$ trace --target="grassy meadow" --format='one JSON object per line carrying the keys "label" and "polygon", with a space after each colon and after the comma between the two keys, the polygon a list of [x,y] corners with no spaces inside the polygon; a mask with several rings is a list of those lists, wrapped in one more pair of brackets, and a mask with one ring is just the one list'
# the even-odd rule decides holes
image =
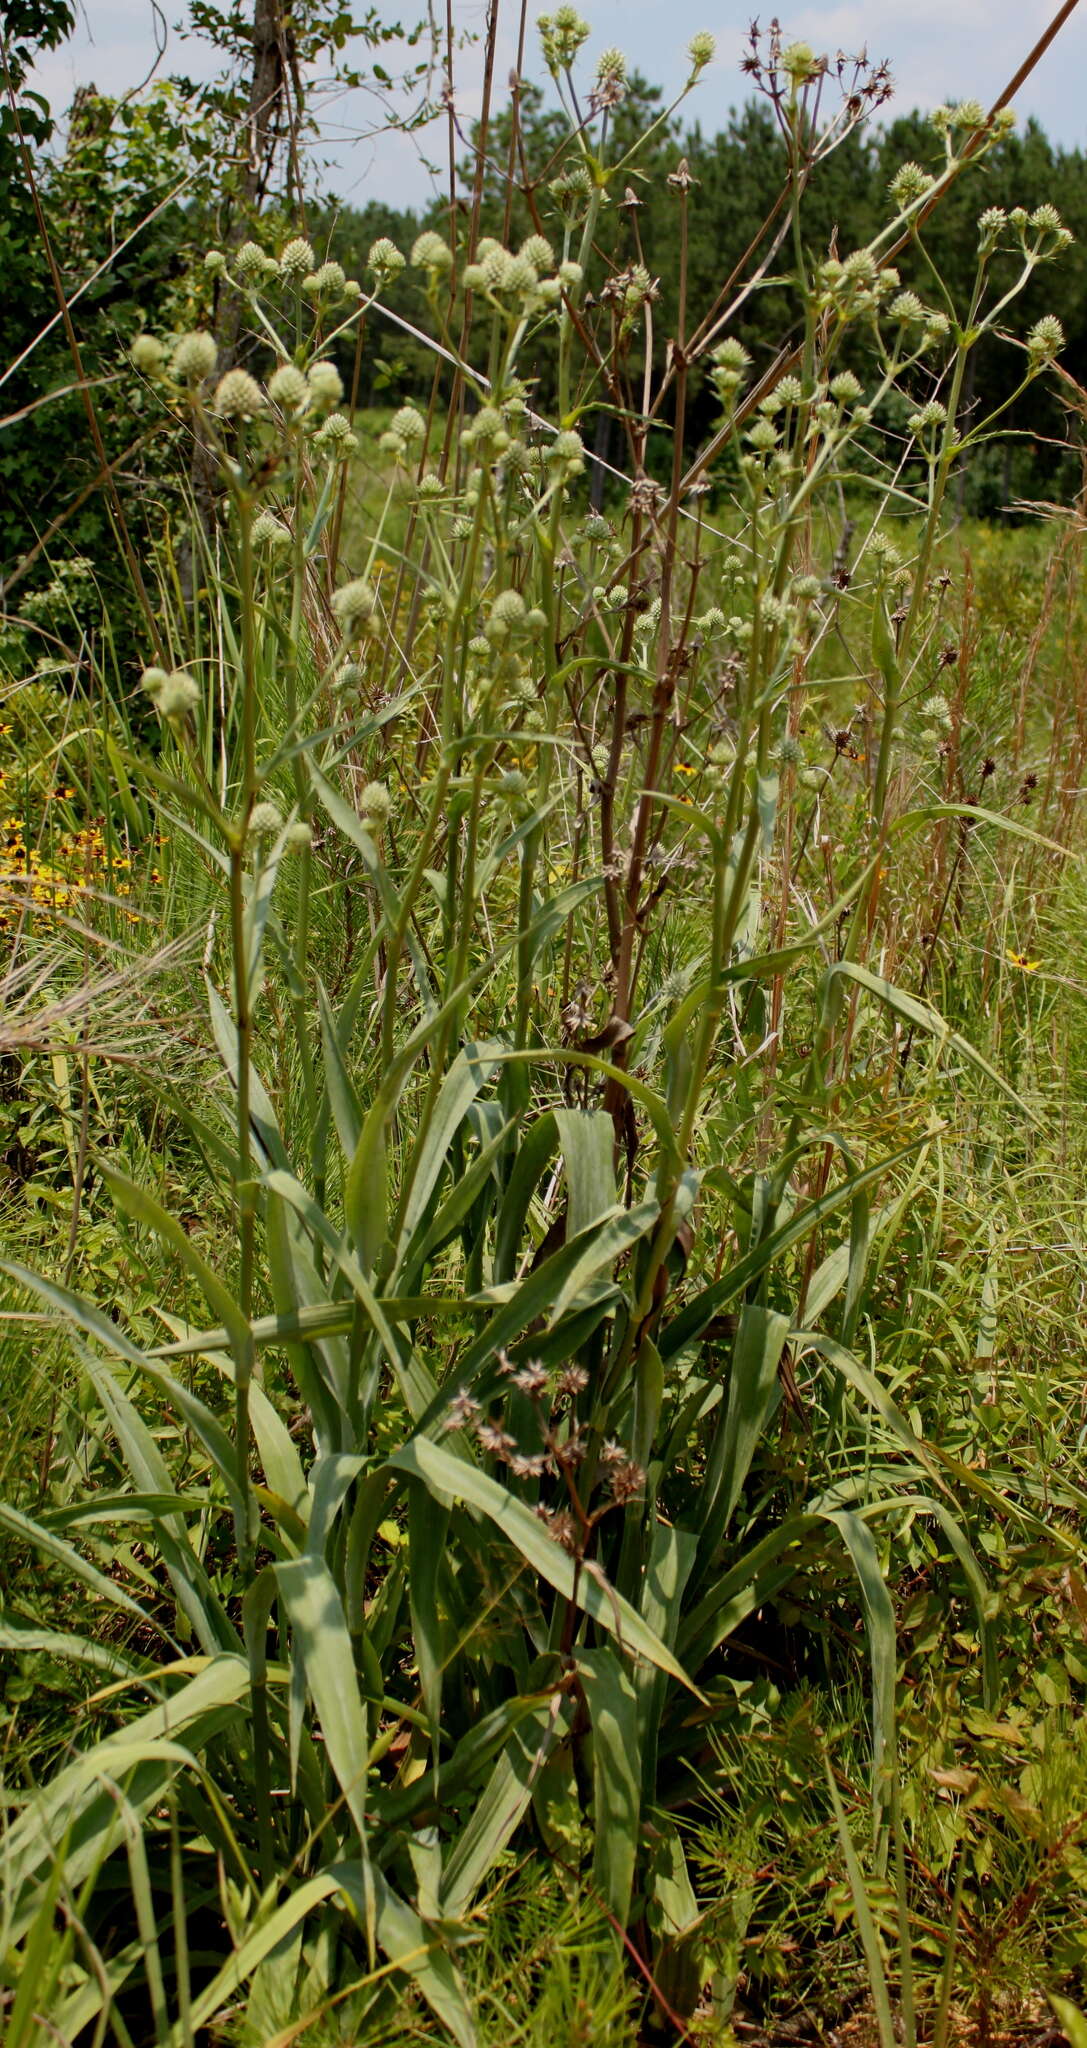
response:
{"label": "grassy meadow", "polygon": [[[979,169],[1008,126],[967,102],[933,119],[931,164],[900,166],[869,245],[830,251],[805,239],[807,181],[881,99],[877,72],[849,77],[772,33],[755,74],[780,136],[780,194],[747,269],[713,305],[688,303],[686,161],[670,172],[680,287],[664,308],[650,266],[608,254],[638,150],[608,133],[624,72],[610,51],[575,99],[586,26],[569,7],[541,23],[543,59],[570,119],[523,236],[486,236],[471,209],[401,247],[382,236],[354,279],[286,219],[227,236],[114,362],[162,443],[153,504],[114,496],[110,555],[50,544],[35,581],[9,592],[0,645],[0,1546],[0,2002],[7,2047],[459,2043],[458,2047],[1087,2042],[1087,1334],[1085,1330],[1087,609],[1080,500],[964,517],[961,480],[1003,431],[970,373],[980,341],[1009,351],[1015,393],[1049,379],[1075,409],[1059,320],[1018,306],[1072,239],[1054,206],[989,207]],[[353,407],[336,357],[408,283],[429,380],[385,406]],[[934,209],[975,180],[976,268],[968,299],[902,283]],[[770,279],[792,307],[775,359],[756,362],[740,338],[744,297]]]}

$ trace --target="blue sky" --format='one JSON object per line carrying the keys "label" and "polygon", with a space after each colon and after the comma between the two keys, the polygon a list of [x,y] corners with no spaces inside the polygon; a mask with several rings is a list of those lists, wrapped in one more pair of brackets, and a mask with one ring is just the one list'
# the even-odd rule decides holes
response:
{"label": "blue sky", "polygon": [[[933,106],[948,97],[995,99],[1056,10],[1056,0],[845,0],[837,6],[780,6],[784,30],[822,50],[868,48],[870,56],[889,59],[896,81],[896,107]],[[692,32],[709,27],[718,39],[718,56],[687,106],[711,133],[745,94],[738,62],[753,9],[723,0],[580,0],[594,28],[589,50],[617,44],[633,66],[672,92],[685,75],[683,51]],[[347,200],[378,198],[394,205],[419,204],[432,189],[423,158],[443,156],[445,136],[434,127],[417,140],[373,133],[379,110],[365,93],[321,101],[322,128],[334,166],[329,182]],[[39,68],[40,85],[55,106],[67,105],[76,86],[90,82],[115,94],[140,83],[155,59],[154,14],[149,0],[81,0],[77,32],[63,49],[46,57]],[[1016,104],[1020,117],[1035,113],[1054,139],[1069,145],[1087,144],[1087,6],[1065,26]],[[182,40],[175,26],[179,0],[164,0],[169,37],[161,69],[205,73],[209,62],[199,42]],[[466,123],[478,105],[479,49],[466,48],[460,55],[457,106]],[[517,7],[507,0],[496,76],[503,81],[514,61]],[[479,35],[485,18],[484,0],[452,0],[458,28]],[[413,0],[386,9],[411,18]],[[542,75],[533,46],[529,74]],[[549,2],[538,0],[532,16]]]}

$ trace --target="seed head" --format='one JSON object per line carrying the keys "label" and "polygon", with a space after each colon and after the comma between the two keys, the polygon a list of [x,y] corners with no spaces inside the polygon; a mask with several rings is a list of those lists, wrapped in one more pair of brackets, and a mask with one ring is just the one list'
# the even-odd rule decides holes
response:
{"label": "seed head", "polygon": [[926,318],[926,309],[917,294],[909,289],[896,295],[888,309],[890,318],[903,326],[923,323]]}
{"label": "seed head", "polygon": [[584,273],[582,265],[574,259],[567,259],[560,263],[557,274],[559,283],[566,292],[578,290],[583,280]]}
{"label": "seed head", "polygon": [[391,430],[403,441],[409,444],[423,440],[426,432],[425,420],[415,407],[407,405],[398,409],[391,422]]}
{"label": "seed head", "polygon": [[213,373],[216,366],[218,352],[213,335],[204,331],[193,331],[180,336],[174,346],[171,365],[174,376],[181,382],[195,384],[202,382]]}
{"label": "seed head", "polygon": [[490,611],[490,621],[502,623],[507,629],[516,627],[524,621],[526,613],[525,601],[520,592],[513,588],[502,592],[494,599]]}
{"label": "seed head", "polygon": [[247,371],[240,369],[231,369],[221,378],[216,389],[213,402],[213,410],[225,417],[252,417],[264,410],[264,397],[259,385]]}
{"label": "seed head", "polygon": [[851,371],[843,371],[834,377],[829,387],[831,396],[838,404],[847,405],[855,402],[862,396],[862,385]]}
{"label": "seed head", "polygon": [[797,87],[809,82],[818,76],[823,67],[810,46],[803,42],[795,42],[785,49],[781,57],[781,68]]}

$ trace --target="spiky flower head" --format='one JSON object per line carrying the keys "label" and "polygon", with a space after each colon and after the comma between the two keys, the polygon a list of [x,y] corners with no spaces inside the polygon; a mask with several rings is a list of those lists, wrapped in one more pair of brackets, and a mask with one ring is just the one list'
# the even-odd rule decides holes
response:
{"label": "spiky flower head", "polygon": [[728,337],[713,350],[713,359],[716,364],[731,370],[742,371],[750,365],[751,359],[750,354],[736,337]]}
{"label": "spiky flower head", "polygon": [[952,113],[953,125],[968,130],[975,130],[984,126],[986,121],[986,112],[980,101],[973,99],[964,99],[957,104]]}
{"label": "spiky flower head", "polygon": [[935,692],[927,698],[921,707],[921,716],[928,722],[951,726],[951,709],[947,698],[942,692]]}
{"label": "spiky flower head", "polygon": [[414,267],[427,270],[433,276],[450,273],[453,267],[452,253],[443,238],[434,231],[426,230],[417,237],[411,252],[411,262]]}
{"label": "spiky flower head", "polygon": [[331,361],[322,360],[313,364],[306,375],[311,400],[316,406],[332,408],[338,405],[343,396],[343,384],[338,369]]}
{"label": "spiky flower head", "polygon": [[903,209],[915,203],[927,194],[934,182],[932,176],[917,163],[911,160],[900,166],[889,182],[888,190],[896,206]]}
{"label": "spiky flower head", "polygon": [[335,261],[327,261],[303,278],[303,288],[307,295],[316,298],[328,293],[342,293],[346,283],[346,275],[341,265]]}
{"label": "spiky flower head", "polygon": [[543,235],[532,233],[522,243],[518,254],[524,257],[539,271],[554,269],[554,253],[550,243]]}
{"label": "spiky flower head", "polygon": [[507,589],[496,596],[490,608],[490,621],[499,622],[507,628],[516,627],[524,621],[526,613],[525,601],[521,593],[514,589]]}
{"label": "spiky flower head", "polygon": [[391,812],[392,804],[389,792],[385,784],[379,781],[374,781],[366,783],[359,800],[359,812],[364,823],[372,829],[379,830],[386,822]]}
{"label": "spiky flower head", "polygon": [[288,826],[285,837],[286,847],[291,850],[299,851],[310,848],[313,842],[313,832],[309,823],[302,819],[297,819]]}
{"label": "spiky flower head", "polygon": [[892,300],[888,310],[891,319],[903,326],[923,324],[926,318],[926,310],[918,295],[910,289],[900,293]]}
{"label": "spiky flower head", "polygon": [[391,422],[391,430],[403,441],[409,444],[420,441],[425,437],[426,429],[425,420],[415,407],[406,404],[395,413]]}
{"label": "spiky flower head", "polygon": [[376,612],[377,603],[376,594],[371,584],[364,578],[358,578],[349,582],[334,593],[331,603],[333,613],[345,637],[350,638],[372,621]]}
{"label": "spiky flower head", "polygon": [[699,31],[692,36],[687,46],[687,56],[694,71],[701,71],[712,61],[716,52],[716,38],[708,31]]}
{"label": "spiky flower head", "polygon": [[130,360],[137,371],[144,375],[150,376],[160,370],[165,356],[165,349],[157,337],[147,333],[140,333],[134,339],[129,349]]}
{"label": "spiky flower head", "polygon": [[992,206],[983,211],[978,219],[979,246],[981,253],[990,253],[995,246],[1001,233],[1007,224],[1007,214],[1005,209],[999,206]]}
{"label": "spiky flower head", "polygon": [[1067,247],[1073,238],[1065,225],[1057,208],[1048,202],[1037,206],[1030,215],[1030,226],[1041,234],[1055,238],[1061,247]]}
{"label": "spiky flower head", "polygon": [[255,416],[264,410],[264,396],[257,382],[247,371],[236,368],[228,371],[219,381],[213,398],[213,409],[223,417],[242,418]]}
{"label": "spiky flower head", "polygon": [[829,387],[831,396],[840,406],[854,403],[862,396],[862,386],[854,374],[849,370],[838,373],[832,380]]}
{"label": "spiky flower head", "polygon": [[794,42],[785,49],[781,57],[781,67],[796,88],[811,81],[819,75],[823,67],[821,62],[806,42]]}
{"label": "spiky flower head", "polygon": [[291,534],[287,526],[271,512],[266,510],[259,513],[252,523],[251,538],[254,547],[267,547],[274,552],[278,552],[291,545]]}
{"label": "spiky flower head", "polygon": [[1055,315],[1045,315],[1035,322],[1028,334],[1026,343],[1029,355],[1033,364],[1040,365],[1053,359],[1065,346],[1065,335],[1061,321]]}
{"label": "spiky flower head", "polygon": [[193,331],[180,336],[175,344],[170,365],[174,375],[180,382],[195,384],[202,382],[213,373],[216,366],[218,352],[214,337],[205,331]]}
{"label": "spiky flower head", "polygon": [[268,390],[270,399],[285,412],[296,411],[308,402],[310,390],[305,374],[294,363],[282,363],[269,379]]}
{"label": "spiky flower head", "polygon": [[946,408],[940,401],[934,399],[929,401],[909,418],[908,424],[910,431],[915,437],[919,437],[930,428],[941,424],[947,419]]}
{"label": "spiky flower head", "polygon": [[389,237],[380,237],[371,246],[367,260],[368,268],[374,272],[381,278],[390,278],[402,272],[406,266],[406,258]]}
{"label": "spiky flower head", "polygon": [[559,7],[553,16],[541,15],[537,23],[542,52],[549,69],[555,72],[569,68],[590,33],[590,26],[572,5],[564,4]]}
{"label": "spiky flower head", "polygon": [[206,274],[213,279],[220,277],[225,273],[227,267],[225,254],[221,250],[211,249],[205,255],[203,262],[203,267]]}
{"label": "spiky flower head", "polygon": [[582,265],[574,259],[567,259],[560,263],[557,274],[559,282],[563,289],[568,292],[577,290],[583,281],[584,273]]}
{"label": "spiky flower head", "polygon": [[584,457],[584,446],[579,434],[570,428],[559,432],[555,437],[548,451],[548,459],[553,462],[580,467]]}
{"label": "spiky flower head", "polygon": [[596,86],[607,94],[615,94],[616,89],[624,86],[627,75],[627,59],[622,50],[610,45],[599,54],[596,67]]}
{"label": "spiky flower head", "polygon": [[747,439],[751,447],[759,453],[765,453],[775,448],[779,440],[778,432],[769,419],[758,418],[748,432]]}
{"label": "spiky flower head", "polygon": [[780,379],[775,388],[776,395],[782,405],[793,406],[800,404],[803,398],[803,387],[800,379],[791,375],[786,375]]}
{"label": "spiky flower head", "polygon": [[194,678],[184,670],[165,671],[157,666],[143,670],[141,685],[147,691],[156,710],[164,720],[177,724],[182,723],[200,702],[200,689]]}
{"label": "spiky flower head", "polygon": [[262,800],[254,806],[249,819],[249,835],[258,839],[275,835],[282,829],[283,821],[282,815],[276,804],[269,800]]}
{"label": "spiky flower head", "polygon": [[263,249],[254,240],[247,240],[240,248],[234,260],[234,267],[236,275],[243,283],[260,278],[264,273],[266,258]]}
{"label": "spiky flower head", "polygon": [[291,238],[280,253],[279,264],[283,276],[289,279],[300,279],[315,270],[315,256],[311,244],[302,236]]}

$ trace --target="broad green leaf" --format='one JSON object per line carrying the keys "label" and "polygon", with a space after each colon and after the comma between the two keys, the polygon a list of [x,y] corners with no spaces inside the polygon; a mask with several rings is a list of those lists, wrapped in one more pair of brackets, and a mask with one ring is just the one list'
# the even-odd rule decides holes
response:
{"label": "broad green leaf", "polygon": [[565,1108],[553,1112],[565,1166],[568,1200],[567,1233],[572,1238],[612,1211],[616,1202],[614,1154],[615,1132],[612,1117],[605,1111],[588,1112]]}
{"label": "broad green leaf", "polygon": [[[330,1765],[346,1801],[362,1846],[364,1872],[369,1874],[368,1835],[365,1807],[369,1750],[366,1712],[359,1688],[353,1655],[338,1589],[322,1558],[309,1554],[273,1567],[291,1623],[295,1656],[300,1660],[323,1734]],[[374,1915],[372,1893],[367,1894],[366,1925],[372,1935]]]}
{"label": "broad green leaf", "polygon": [[522,1503],[480,1469],[425,1438],[416,1436],[388,1459],[391,1469],[423,1479],[437,1495],[461,1499],[487,1516],[520,1553],[528,1566],[566,1599],[573,1601],[618,1641],[627,1652],[655,1664],[697,1694],[678,1661],[632,1607],[590,1570],[575,1571],[575,1560],[550,1537],[537,1517]]}
{"label": "broad green leaf", "polygon": [[726,1405],[718,1421],[699,1498],[700,1558],[705,1566],[726,1532],[758,1444],[779,1395],[778,1369],[789,1330],[789,1317],[748,1302],[742,1310],[732,1352]]}
{"label": "broad green leaf", "polygon": [[449,1852],[442,1887],[442,1915],[451,1920],[463,1917],[503,1848],[512,1836],[530,1802],[534,1783],[554,1740],[558,1724],[556,1713],[549,1708],[538,1708],[514,1728],[467,1823]]}
{"label": "broad green leaf", "polygon": [[578,1651],[576,1663],[591,1721],[593,1737],[593,1821],[594,1839],[593,1882],[622,1927],[626,1926],[629,1916],[640,1835],[641,1783],[637,1702],[632,1682],[610,1647]]}
{"label": "broad green leaf", "polygon": [[827,986],[836,977],[847,978],[876,997],[908,1022],[932,1036],[941,1047],[947,1046],[975,1069],[1035,1124],[1040,1120],[1001,1074],[960,1034],[951,1028],[933,1006],[905,992],[859,963],[841,959],[827,971]]}

